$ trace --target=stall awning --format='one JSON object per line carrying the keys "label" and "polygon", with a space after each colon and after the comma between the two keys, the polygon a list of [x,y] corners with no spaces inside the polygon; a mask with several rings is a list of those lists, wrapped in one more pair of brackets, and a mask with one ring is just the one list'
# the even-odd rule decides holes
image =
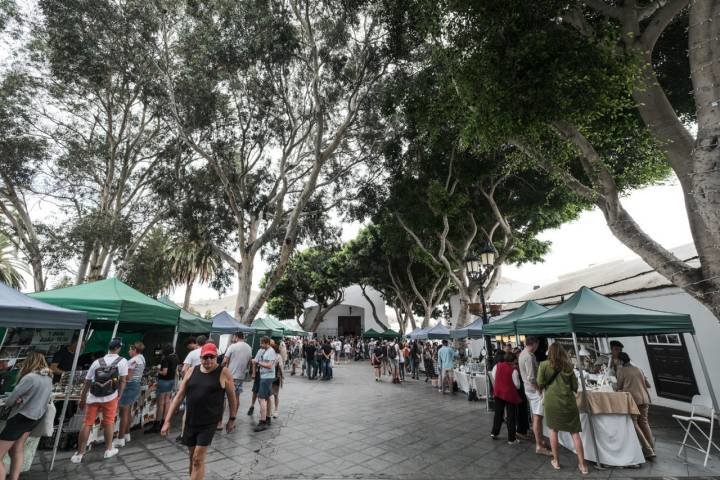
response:
{"label": "stall awning", "polygon": [[1,282],[0,283],[0,327],[11,328],[19,327],[26,328],[71,329],[79,329],[85,326],[87,319],[87,314],[82,311],[71,310],[41,301],[26,295]]}
{"label": "stall awning", "polygon": [[518,320],[534,316],[545,312],[549,309],[531,300],[504,317],[498,320],[490,322],[485,328],[485,334],[490,336],[499,335],[511,335],[515,334],[515,325]]}
{"label": "stall awning", "polygon": [[282,337],[285,333],[283,329],[279,327],[268,317],[258,317],[252,322],[251,327],[257,332],[263,335],[274,337]]}
{"label": "stall awning", "polygon": [[450,337],[454,339],[469,338],[481,338],[483,335],[483,327],[487,327],[483,323],[482,318],[477,318],[476,320],[469,324],[463,327],[456,329],[450,330]]}
{"label": "stall awning", "polygon": [[434,326],[428,329],[424,332],[416,336],[416,338],[421,339],[428,339],[432,340],[441,339],[450,339],[450,332],[448,328],[440,322]]}
{"label": "stall awning", "polygon": [[88,320],[95,321],[118,321],[122,324],[130,323],[135,324],[175,327],[180,313],[180,308],[166,305],[143,294],[115,278],[31,294],[33,298],[61,307],[86,312]]}
{"label": "stall awning", "polygon": [[363,339],[364,338],[373,338],[377,339],[382,338],[382,334],[373,329],[370,329],[366,331],[362,334]]}
{"label": "stall awning", "polygon": [[416,328],[416,329],[406,335],[406,336],[412,340],[414,340],[418,338],[418,336],[425,332],[428,328]]}
{"label": "stall awning", "polygon": [[397,332],[391,329],[388,329],[380,334],[382,338],[389,339],[394,339],[400,337],[401,335]]}
{"label": "stall awning", "polygon": [[181,309],[179,318],[178,331],[180,333],[207,334],[211,332],[212,324],[210,321],[206,320],[201,317],[181,308],[166,296],[158,298],[159,302],[169,306],[174,306]]}
{"label": "stall awning", "polygon": [[226,334],[230,334],[238,332],[241,332],[247,335],[251,335],[256,333],[254,329],[238,321],[225,311],[222,311],[212,317],[212,333]]}
{"label": "stall awning", "polygon": [[691,317],[685,314],[666,312],[646,309],[626,304],[606,297],[583,286],[564,303],[543,313],[516,321],[519,334],[557,335],[575,333],[579,335],[596,336],[606,335],[611,336],[633,336],[669,333],[695,333]]}
{"label": "stall awning", "polygon": [[[309,334],[303,330],[299,329],[293,328],[283,323],[275,317],[271,316],[265,316],[260,319],[264,328],[270,328],[281,331],[284,336],[306,336]],[[252,323],[254,324],[258,319],[257,319]]]}

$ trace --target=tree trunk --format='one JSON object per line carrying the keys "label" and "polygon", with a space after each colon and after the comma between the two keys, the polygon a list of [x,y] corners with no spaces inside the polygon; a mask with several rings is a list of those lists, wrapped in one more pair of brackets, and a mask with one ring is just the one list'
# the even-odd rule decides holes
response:
{"label": "tree trunk", "polygon": [[35,292],[40,292],[45,290],[46,286],[46,279],[44,276],[42,261],[42,257],[39,250],[32,248],[28,248],[28,262],[30,265],[32,273]]}
{"label": "tree trunk", "polygon": [[239,267],[237,271],[238,277],[238,287],[235,311],[235,318],[242,321],[248,325],[250,325],[254,319],[255,315],[246,317],[245,314],[248,310],[250,302],[250,297],[252,289],[252,279],[254,264],[254,259],[249,255],[242,255]]}
{"label": "tree trunk", "polygon": [[75,284],[78,285],[85,282],[86,276],[91,254],[91,248],[88,246],[86,246],[81,257],[76,277]]}
{"label": "tree trunk", "polygon": [[377,313],[377,309],[374,303],[369,296],[366,291],[367,286],[361,284],[360,286],[363,297],[367,300],[371,307],[372,315],[375,322],[378,325],[383,329],[383,332],[388,330],[388,328],[385,324],[381,322]]}
{"label": "tree trunk", "polygon": [[183,309],[188,310],[189,310],[191,297],[194,281],[194,277],[187,282],[185,292],[183,304]]}

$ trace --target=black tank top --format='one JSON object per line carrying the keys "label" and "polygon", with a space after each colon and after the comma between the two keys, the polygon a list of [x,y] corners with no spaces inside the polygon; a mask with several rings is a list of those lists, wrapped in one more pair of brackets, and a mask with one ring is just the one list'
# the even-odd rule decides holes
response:
{"label": "black tank top", "polygon": [[194,368],[188,381],[186,393],[187,406],[186,413],[186,424],[190,426],[204,426],[216,424],[222,419],[225,395],[225,391],[220,384],[220,378],[223,368],[219,366],[211,372],[207,373],[202,372],[200,365]]}

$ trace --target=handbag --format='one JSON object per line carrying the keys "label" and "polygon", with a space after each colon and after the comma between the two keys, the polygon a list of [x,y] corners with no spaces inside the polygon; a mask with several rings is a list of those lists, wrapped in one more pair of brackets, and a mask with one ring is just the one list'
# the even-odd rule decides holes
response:
{"label": "handbag", "polygon": [[550,386],[554,381],[556,379],[560,372],[560,370],[554,370],[554,373],[549,380],[543,389],[543,392],[541,396],[541,402],[544,406],[544,393]]}
{"label": "handbag", "polygon": [[56,408],[53,401],[48,403],[47,409],[45,413],[38,424],[31,432],[30,436],[37,437],[52,437],[54,430],[53,425],[56,414]]}

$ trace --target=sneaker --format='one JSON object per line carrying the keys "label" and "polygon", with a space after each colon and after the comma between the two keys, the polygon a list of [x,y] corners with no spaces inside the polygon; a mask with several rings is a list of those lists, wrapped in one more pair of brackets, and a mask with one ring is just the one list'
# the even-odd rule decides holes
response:
{"label": "sneaker", "polygon": [[271,424],[271,417],[266,417],[265,424],[268,426],[272,425]]}
{"label": "sneaker", "polygon": [[126,443],[130,442],[131,441],[131,437],[129,433],[128,433],[124,435],[124,439]]}
{"label": "sneaker", "polygon": [[119,453],[119,450],[116,448],[111,448],[113,449],[107,450],[104,453],[104,459],[108,459],[113,457]]}
{"label": "sneaker", "polygon": [[272,418],[277,419],[279,417],[279,413],[278,412],[274,412],[272,415]]}
{"label": "sneaker", "polygon": [[254,406],[251,406],[248,410],[247,415],[249,416],[253,415],[254,410]]}
{"label": "sneaker", "polygon": [[125,445],[126,440],[123,438],[117,438],[113,440],[112,445],[114,447],[123,448]]}
{"label": "sneaker", "polygon": [[516,439],[515,440],[506,442],[509,445],[516,445],[521,443],[520,440]]}
{"label": "sneaker", "polygon": [[496,440],[497,439],[497,435],[493,434],[490,434],[490,436],[492,440]]}
{"label": "sneaker", "polygon": [[262,421],[258,423],[258,425],[254,428],[254,432],[260,432],[265,430],[268,428],[266,423]]}
{"label": "sneaker", "polygon": [[71,458],[70,460],[72,464],[77,464],[81,463],[83,458],[84,454],[76,452]]}

